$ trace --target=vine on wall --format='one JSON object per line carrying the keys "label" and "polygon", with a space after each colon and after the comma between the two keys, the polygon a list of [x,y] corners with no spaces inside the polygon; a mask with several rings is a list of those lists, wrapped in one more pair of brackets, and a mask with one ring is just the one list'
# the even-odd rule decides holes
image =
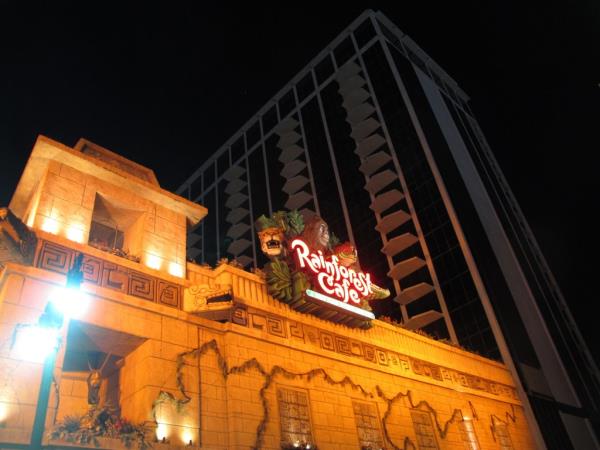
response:
{"label": "vine on wall", "polygon": [[[275,364],[268,372],[256,358],[252,358],[236,366],[229,367],[218,346],[217,342],[213,339],[192,350],[178,354],[176,362],[176,383],[182,397],[178,399],[171,393],[164,391],[160,391],[152,406],[152,415],[154,422],[159,423],[156,417],[158,406],[164,403],[174,404],[178,413],[192,399],[186,391],[183,380],[183,366],[187,357],[200,358],[210,351],[215,352],[217,359],[217,364],[225,381],[232,374],[242,374],[251,370],[255,370],[264,377],[264,381],[259,391],[259,396],[263,410],[262,418],[257,427],[255,443],[251,449],[258,450],[263,447],[265,431],[270,417],[269,405],[266,394],[276,377],[282,377],[288,380],[305,380],[309,382],[320,376],[326,383],[332,386],[350,387],[368,398],[374,398],[374,394],[368,391],[361,385],[354,382],[348,375],[337,381],[322,368],[317,368],[304,372],[293,372]],[[375,388],[378,397],[386,403],[387,407],[382,420],[384,436],[394,450],[416,450],[416,446],[409,437],[405,437],[402,449],[394,444],[390,436],[387,423],[390,416],[392,405],[403,398],[407,398],[412,409],[423,409],[432,414],[438,431],[443,440],[446,436],[451,424],[462,420],[462,412],[458,409],[454,410],[451,417],[441,426],[437,411],[426,401],[413,402],[412,391],[400,392],[389,398],[377,384]],[[507,412],[506,416],[516,422],[514,407],[511,405],[512,415]],[[504,421],[496,416],[492,416],[492,425],[495,418]]]}

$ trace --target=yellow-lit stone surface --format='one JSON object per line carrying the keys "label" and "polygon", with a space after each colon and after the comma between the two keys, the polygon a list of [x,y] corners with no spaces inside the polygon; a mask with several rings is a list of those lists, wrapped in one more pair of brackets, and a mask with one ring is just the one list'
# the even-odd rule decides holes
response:
{"label": "yellow-lit stone surface", "polygon": [[[20,360],[10,349],[10,338],[17,324],[36,323],[53,288],[65,284],[65,275],[54,266],[68,251],[85,253],[88,264],[101,264],[107,275],[92,282],[92,268],[81,289],[91,295],[90,307],[77,323],[65,324],[54,374],[59,395],[51,394],[47,418],[48,429],[67,416],[82,415],[87,409],[87,369],[73,366],[74,350],[84,342],[67,331],[81,328],[102,353],[113,355],[112,373],[106,374],[101,391],[103,402],[112,395],[123,418],[150,426],[155,434],[168,439],[169,445],[158,444],[155,448],[178,448],[190,442],[202,449],[251,449],[258,443],[264,449],[280,449],[282,436],[277,389],[294,389],[307,394],[313,444],[324,450],[360,449],[353,400],[375,405],[385,448],[419,448],[410,408],[429,413],[433,424],[436,448],[462,450],[467,448],[458,425],[463,416],[472,420],[480,449],[499,449],[493,431],[496,420],[507,423],[514,450],[535,448],[511,375],[504,365],[377,320],[369,330],[353,329],[296,312],[268,295],[264,281],[259,276],[225,264],[213,269],[184,262],[185,222],[199,220],[206,210],[185,216],[191,205],[173,206],[178,200],[173,194],[162,204],[153,201],[161,189],[152,183],[127,179],[138,188],[130,190],[114,183],[114,176],[101,177],[107,169],[101,164],[96,175],[88,168],[89,158],[80,166],[49,157],[37,188],[26,180],[18,186],[25,193],[14,201],[24,222],[33,213],[32,225],[39,239],[34,267],[11,263],[0,267],[0,443],[27,443],[31,432],[42,366]],[[143,252],[183,264],[186,278],[171,276],[165,264],[157,271],[135,262],[68,240],[61,230],[56,236],[40,230],[42,219],[49,215],[65,226],[72,216],[83,222],[91,215],[95,193],[117,198],[142,212],[144,219],[136,234],[141,232]],[[145,290],[120,289],[117,282],[137,283],[141,280],[156,291],[160,285],[180,289],[180,303],[173,305],[159,296],[144,298]],[[224,293],[232,295],[215,313],[202,299]],[[178,407],[170,400],[152,407],[163,392],[180,401],[189,398]],[[102,439],[100,448],[123,448],[118,441]],[[49,248],[56,259],[48,260]],[[53,155],[67,151],[60,148]]]}

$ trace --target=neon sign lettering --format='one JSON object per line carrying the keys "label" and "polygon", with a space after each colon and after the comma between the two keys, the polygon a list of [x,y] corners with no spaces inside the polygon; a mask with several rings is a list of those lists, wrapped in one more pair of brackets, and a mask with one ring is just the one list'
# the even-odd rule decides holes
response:
{"label": "neon sign lettering", "polygon": [[294,239],[291,244],[291,250],[293,251],[300,268],[307,269],[314,274],[319,287],[326,294],[334,296],[344,303],[349,303],[360,304],[361,299],[368,296],[372,293],[370,274],[359,272],[339,264],[339,258],[335,255],[325,258],[320,249],[317,253],[311,252],[307,244],[302,239]]}

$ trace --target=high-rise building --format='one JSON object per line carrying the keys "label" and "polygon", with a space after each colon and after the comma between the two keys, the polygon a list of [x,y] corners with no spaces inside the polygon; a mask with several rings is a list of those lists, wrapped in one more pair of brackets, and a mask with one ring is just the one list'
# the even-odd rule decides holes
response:
{"label": "high-rise building", "polygon": [[393,301],[373,303],[375,314],[400,318],[406,328],[424,330],[492,358],[501,358],[515,376],[533,427],[537,428],[538,446],[559,449],[598,447],[600,387],[598,372],[557,285],[469,106],[467,95],[429,56],[379,12],[366,11],[333,41],[261,109],[178,189],[178,193],[207,207],[210,213],[188,236],[188,257],[211,265],[221,258],[236,258],[243,266],[261,266],[263,262],[254,224],[258,216],[282,209],[299,209],[306,217],[318,213],[341,240],[350,240],[359,251],[361,267],[368,269],[378,284],[391,289]]}

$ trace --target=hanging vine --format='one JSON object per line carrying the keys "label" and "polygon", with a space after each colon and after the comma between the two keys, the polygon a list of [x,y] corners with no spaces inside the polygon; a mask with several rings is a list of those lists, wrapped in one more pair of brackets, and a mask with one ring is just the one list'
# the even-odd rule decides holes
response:
{"label": "hanging vine", "polygon": [[[282,377],[288,380],[305,380],[309,382],[317,377],[321,377],[323,381],[332,386],[350,387],[368,398],[374,398],[374,394],[368,391],[361,385],[354,382],[348,375],[337,381],[322,368],[317,368],[304,372],[293,372],[275,364],[268,372],[255,357],[248,360],[237,366],[229,367],[218,346],[217,342],[213,339],[192,350],[178,354],[176,361],[176,383],[182,398],[177,398],[171,393],[164,391],[160,391],[152,406],[152,415],[154,422],[159,423],[156,417],[158,406],[165,403],[173,404],[179,413],[192,399],[185,389],[183,378],[183,366],[187,357],[200,358],[210,351],[215,353],[217,360],[217,364],[225,382],[230,375],[246,373],[251,370],[255,370],[265,379],[258,393],[263,409],[262,418],[257,427],[256,434],[256,439],[252,449],[259,450],[264,442],[264,436],[270,417],[270,412],[266,392],[271,386],[276,377]],[[462,412],[458,409],[454,410],[449,420],[442,426],[439,421],[437,411],[426,401],[413,402],[412,391],[400,392],[390,398],[386,396],[380,387],[375,385],[377,395],[386,403],[387,407],[382,420],[384,436],[394,450],[416,450],[416,446],[409,437],[405,437],[402,449],[394,444],[389,434],[387,422],[391,414],[392,405],[403,398],[407,398],[411,408],[426,410],[433,415],[437,429],[441,437],[445,438],[452,423],[462,420]],[[515,421],[514,406],[511,414],[506,412],[507,417]]]}
{"label": "hanging vine", "polygon": [[[449,420],[448,419],[442,428],[436,411],[428,402],[423,400],[415,404],[412,397],[412,393],[409,389],[404,393],[400,392],[391,398],[388,398],[378,385],[376,388],[378,396],[386,402],[387,408],[383,419],[382,419],[385,437],[396,450],[401,450],[391,441],[387,427],[387,420],[391,413],[391,408],[395,402],[403,398],[407,398],[411,408],[416,409],[424,409],[433,415],[435,424],[440,435],[443,440],[446,436],[450,425],[455,422],[462,420],[462,412],[458,409],[455,408]],[[407,442],[405,438],[404,447],[406,449]]]}

